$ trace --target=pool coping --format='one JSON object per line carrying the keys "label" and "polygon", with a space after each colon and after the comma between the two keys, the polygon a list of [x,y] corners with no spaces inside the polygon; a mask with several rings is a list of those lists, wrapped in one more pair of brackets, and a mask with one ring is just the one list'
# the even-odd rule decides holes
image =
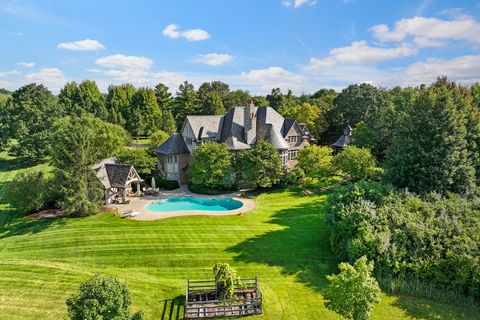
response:
{"label": "pool coping", "polygon": [[[186,187],[182,187],[182,188],[170,191],[163,191],[157,196],[151,196],[135,197],[129,198],[130,202],[129,204],[117,205],[118,209],[121,213],[125,213],[129,211],[137,211],[139,214],[129,219],[140,221],[151,221],[176,217],[195,216],[229,216],[242,214],[251,211],[256,208],[255,200],[240,197],[238,193],[234,193],[219,195],[203,195],[190,192]],[[145,209],[145,206],[153,202],[160,200],[167,199],[174,197],[193,197],[211,199],[232,198],[239,201],[243,204],[241,208],[225,211],[190,210],[185,210],[170,212],[156,212]]]}

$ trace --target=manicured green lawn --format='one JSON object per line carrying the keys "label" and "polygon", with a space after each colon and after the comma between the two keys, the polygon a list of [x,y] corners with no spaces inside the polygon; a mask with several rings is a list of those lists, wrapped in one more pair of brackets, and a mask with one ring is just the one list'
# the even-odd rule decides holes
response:
{"label": "manicured green lawn", "polygon": [[[26,218],[11,218],[16,214],[0,203],[0,319],[65,319],[66,315],[65,299],[77,290],[79,284],[96,272],[113,275],[127,282],[133,296],[133,309],[144,309],[147,319],[174,319],[181,318],[186,278],[201,279],[212,277],[211,267],[218,262],[228,262],[236,268],[242,277],[259,276],[264,298],[264,314],[255,319],[341,319],[324,308],[320,292],[325,283],[325,275],[334,272],[336,264],[329,249],[328,228],[324,221],[324,204],[326,196],[303,197],[292,190],[263,194],[257,198],[257,210],[241,216],[219,217],[184,217],[152,222],[138,222],[118,218],[109,213],[85,218],[48,220],[34,220]],[[382,303],[375,307],[372,319],[474,319],[476,315],[470,311],[417,298],[382,295]],[[14,172],[22,169],[13,161],[0,157],[0,183],[8,183]]]}

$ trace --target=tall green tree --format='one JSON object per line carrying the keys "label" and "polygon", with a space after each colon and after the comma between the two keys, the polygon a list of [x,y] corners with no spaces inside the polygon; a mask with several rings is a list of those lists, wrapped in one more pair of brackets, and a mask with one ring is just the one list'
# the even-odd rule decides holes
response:
{"label": "tall green tree", "polygon": [[210,82],[206,82],[200,85],[199,89],[198,90],[198,95],[200,99],[207,96],[212,93],[217,93],[220,98],[223,104],[225,105],[227,96],[230,92],[230,90],[229,85],[221,81],[214,81]]}
{"label": "tall green tree", "polygon": [[156,85],[154,89],[157,103],[160,109],[161,114],[161,118],[159,128],[163,131],[170,135],[176,132],[176,125],[175,120],[173,116],[172,111],[174,100],[171,93],[169,92],[169,88],[162,83]]}
{"label": "tall green tree", "polygon": [[4,108],[1,116],[0,122],[8,127],[3,129],[6,131],[8,138],[16,139],[17,143],[10,148],[10,153],[16,156],[24,157],[35,161],[42,160],[47,154],[47,148],[50,143],[50,137],[52,132],[51,128],[53,121],[63,114],[62,108],[57,104],[57,100],[47,88],[42,85],[38,85],[33,83],[24,86],[12,93],[12,98],[8,100]]}
{"label": "tall green tree", "polygon": [[117,124],[121,126],[126,126],[127,122],[131,115],[133,106],[133,97],[136,91],[135,87],[131,84],[123,84],[119,85],[110,85],[108,88],[107,98],[108,120],[110,123]]}
{"label": "tall green tree", "polygon": [[231,109],[236,106],[244,106],[247,100],[251,99],[251,96],[249,92],[244,90],[233,90],[235,91],[230,91],[226,96],[224,100],[224,106],[227,111]]}
{"label": "tall green tree", "polygon": [[201,104],[202,102],[202,109],[201,113],[207,115],[221,115],[225,114],[225,109],[220,95],[216,92],[211,92],[202,97]]}
{"label": "tall green tree", "polygon": [[173,114],[177,125],[177,129],[181,128],[185,120],[187,115],[192,115],[199,114],[200,109],[199,106],[198,98],[193,85],[187,81],[186,81],[179,85],[179,90],[175,98],[173,108]]}
{"label": "tall green tree", "polygon": [[415,101],[415,107],[407,111],[405,116],[398,125],[393,142],[387,153],[386,172],[388,180],[395,185],[401,187],[406,187],[415,192],[426,193],[434,191],[444,194],[450,191],[457,192],[463,192],[470,189],[473,185],[475,173],[467,147],[465,119],[464,110],[455,105],[453,94],[445,84],[438,84],[422,90]]}
{"label": "tall green tree", "polygon": [[259,140],[256,145],[255,148],[243,151],[239,154],[236,163],[238,171],[242,173],[244,183],[250,184],[255,187],[267,188],[279,183],[283,173],[283,165],[279,153],[272,144],[262,140]]}
{"label": "tall green tree", "polygon": [[147,88],[139,88],[132,98],[132,113],[127,122],[127,127],[130,132],[135,135],[148,135],[159,129],[161,122],[161,117],[162,117],[160,109],[157,104],[154,90]]}
{"label": "tall green tree", "polygon": [[280,88],[273,88],[270,94],[266,96],[266,100],[268,101],[270,107],[275,108],[273,109],[278,110],[282,104],[283,98],[283,93],[282,93]]}
{"label": "tall green tree", "polygon": [[373,305],[380,302],[380,295],[381,291],[375,278],[371,275],[374,267],[373,262],[368,262],[366,257],[361,257],[355,262],[353,266],[348,263],[339,263],[340,274],[327,275],[328,287],[324,290],[325,306],[329,309],[348,319],[359,320],[369,320]]}
{"label": "tall green tree", "polygon": [[283,115],[285,118],[292,119],[296,119],[300,123],[305,123],[308,128],[314,128],[320,114],[320,110],[318,107],[307,102],[302,103],[304,104],[290,105],[282,105],[279,110],[279,113]]}
{"label": "tall green tree", "polygon": [[382,89],[379,89],[369,84],[362,83],[358,85],[351,85],[342,91],[334,100],[335,107],[331,111],[329,116],[330,120],[329,141],[334,142],[341,134],[347,120],[353,128],[361,121],[365,122],[375,133],[378,144],[375,149],[378,150],[379,156],[383,156],[385,150],[391,142],[393,127],[396,121],[393,104],[387,91]]}
{"label": "tall green tree", "polygon": [[107,122],[109,117],[108,111],[106,105],[106,100],[104,96],[100,91],[95,81],[88,80],[84,80],[78,85],[77,102],[80,107],[85,111],[90,113],[99,118]]}
{"label": "tall green tree", "polygon": [[64,111],[65,115],[77,115],[84,111],[79,104],[80,103],[78,93],[78,84],[74,81],[71,82],[67,82],[64,86],[60,91],[59,96],[58,94],[59,103]]}
{"label": "tall green tree", "polygon": [[232,172],[232,156],[225,144],[213,142],[210,142],[197,147],[194,152],[194,159],[188,168],[188,173],[191,178],[192,184],[203,187],[216,189],[220,189],[229,184],[229,176]]}
{"label": "tall green tree", "polygon": [[103,121],[90,114],[84,114],[79,117],[67,117],[59,119],[54,123],[52,139],[55,143],[50,143],[50,162],[55,169],[54,171],[58,182],[60,197],[59,204],[69,215],[88,215],[97,213],[103,202],[103,188],[91,166],[100,160],[114,155],[128,142],[128,137],[123,128]]}

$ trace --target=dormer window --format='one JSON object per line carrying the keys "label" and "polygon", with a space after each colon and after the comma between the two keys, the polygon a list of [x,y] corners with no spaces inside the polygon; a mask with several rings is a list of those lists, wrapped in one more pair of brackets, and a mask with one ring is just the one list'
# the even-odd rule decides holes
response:
{"label": "dormer window", "polygon": [[290,143],[297,143],[301,141],[301,136],[288,136],[287,142],[288,141]]}

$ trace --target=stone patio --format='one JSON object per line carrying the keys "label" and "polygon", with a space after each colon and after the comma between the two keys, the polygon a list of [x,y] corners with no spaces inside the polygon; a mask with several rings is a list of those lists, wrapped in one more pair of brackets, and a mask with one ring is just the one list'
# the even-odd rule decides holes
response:
{"label": "stone patio", "polygon": [[[220,195],[202,195],[193,193],[188,190],[187,186],[183,186],[178,189],[169,191],[160,191],[159,196],[153,196],[133,197],[129,198],[130,202],[131,203],[115,205],[121,214],[133,211],[139,212],[139,214],[129,219],[141,221],[149,221],[184,216],[219,216],[236,215],[248,212],[256,208],[255,201],[240,197],[240,192]],[[167,212],[155,212],[145,209],[145,206],[152,202],[173,197],[182,197],[180,196],[213,199],[224,198],[228,197],[242,202],[243,206],[238,209],[226,211],[216,211],[194,210]]]}

